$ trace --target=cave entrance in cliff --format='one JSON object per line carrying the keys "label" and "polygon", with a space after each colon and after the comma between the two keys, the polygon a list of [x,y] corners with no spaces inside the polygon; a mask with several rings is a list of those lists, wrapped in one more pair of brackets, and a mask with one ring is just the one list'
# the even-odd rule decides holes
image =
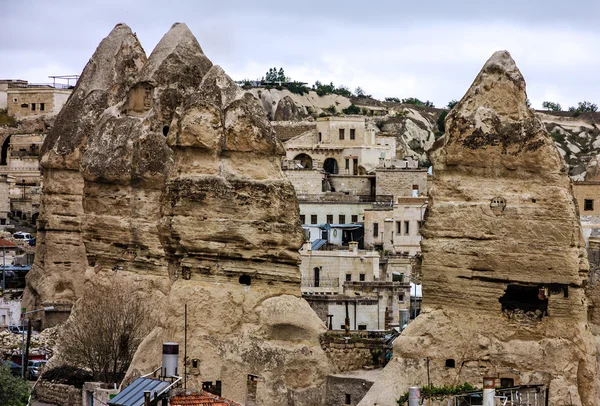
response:
{"label": "cave entrance in cliff", "polygon": [[548,292],[546,288],[542,286],[537,286],[509,284],[504,294],[499,300],[502,306],[502,311],[510,318],[519,315],[541,318],[548,315]]}
{"label": "cave entrance in cliff", "polygon": [[300,169],[312,169],[313,165],[313,160],[308,154],[302,153],[294,157],[293,161],[298,161],[302,168]]}
{"label": "cave entrance in cliff", "polygon": [[338,174],[339,171],[338,166],[337,160],[333,158],[327,158],[324,162],[323,167],[324,171],[330,174]]}

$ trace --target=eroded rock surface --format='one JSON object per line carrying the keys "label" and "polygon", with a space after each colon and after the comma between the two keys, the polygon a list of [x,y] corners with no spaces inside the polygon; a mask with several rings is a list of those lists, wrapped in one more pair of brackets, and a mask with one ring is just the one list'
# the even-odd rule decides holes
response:
{"label": "eroded rock surface", "polygon": [[423,312],[395,342],[393,359],[360,405],[391,405],[411,385],[427,385],[427,357],[432,381],[436,385],[468,382],[480,386],[484,376],[514,379],[515,384],[548,384],[551,404],[596,405],[597,401],[596,345],[588,323],[588,301],[584,287],[588,276],[588,265],[570,182],[560,156],[542,123],[526,105],[525,81],[508,52],[497,52],[487,62],[464,97],[448,116],[446,123],[447,134],[435,143],[430,154],[435,171],[428,216],[422,235]]}
{"label": "eroded rock surface", "polygon": [[174,24],[148,58],[128,26],[120,24],[104,39],[88,63],[70,100],[58,117],[43,149],[44,194],[35,266],[29,275],[25,300],[28,308],[59,303],[73,303],[81,296],[84,283],[101,283],[115,277],[133,280],[139,287],[139,294],[155,303],[157,326],[137,350],[127,378],[153,371],[160,363],[161,344],[166,341],[184,342],[183,305],[188,304],[188,358],[198,360],[198,368],[190,368],[190,385],[200,386],[200,382],[222,380],[223,396],[242,403],[246,400],[248,374],[260,377],[257,386],[257,403],[265,405],[308,405],[320,403],[324,393],[324,378],[332,369],[317,339],[325,327],[300,295],[300,274],[297,265],[302,236],[295,192],[279,168],[280,156],[284,152],[258,100],[240,90],[219,66],[212,65],[185,24]]}

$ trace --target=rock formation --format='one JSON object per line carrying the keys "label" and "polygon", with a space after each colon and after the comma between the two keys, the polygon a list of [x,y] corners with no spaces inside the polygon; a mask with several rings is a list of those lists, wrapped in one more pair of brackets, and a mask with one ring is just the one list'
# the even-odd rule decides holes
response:
{"label": "rock formation", "polygon": [[549,386],[550,405],[569,404],[591,406],[597,404],[596,346],[588,319],[588,300],[584,289],[588,276],[588,267],[578,216],[566,170],[551,138],[540,121],[526,105],[525,81],[508,52],[497,52],[487,62],[464,97],[450,113],[446,121],[447,134],[435,143],[430,153],[434,174],[427,220],[422,233],[423,311],[394,343],[394,357],[360,405],[390,405],[411,385],[427,385],[427,358],[431,381],[435,385],[469,382],[480,387],[484,375],[512,379],[515,384],[544,384]]}
{"label": "rock formation", "polygon": [[29,275],[25,300],[28,308],[59,303],[71,304],[82,295],[82,286],[122,277],[136,282],[140,295],[154,302],[158,324],[138,349],[127,377],[148,373],[159,366],[162,341],[183,342],[183,305],[188,304],[188,359],[198,360],[197,367],[190,367],[190,385],[221,379],[224,397],[245,402],[249,375],[259,377],[255,388],[258,405],[294,404],[299,405],[320,404],[323,395],[322,384],[331,367],[317,340],[324,326],[300,295],[299,248],[303,240],[294,190],[279,168],[282,149],[259,102],[249,94],[242,92],[221,68],[211,63],[185,24],[175,24],[147,58],[134,33],[121,23],[103,40],[85,68],[74,92],[45,142],[41,162],[44,169],[44,193],[35,266]]}

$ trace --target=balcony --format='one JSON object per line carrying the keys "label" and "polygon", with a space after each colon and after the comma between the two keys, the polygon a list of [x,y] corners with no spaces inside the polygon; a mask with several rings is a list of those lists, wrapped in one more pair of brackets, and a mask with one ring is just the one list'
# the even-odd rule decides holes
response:
{"label": "balcony", "polygon": [[341,193],[308,194],[303,194],[299,193],[297,196],[299,202],[306,203],[312,202],[315,203],[325,202],[346,203],[373,203],[374,206],[381,207],[393,207],[393,195],[378,195],[374,196],[370,195],[349,195]]}
{"label": "balcony", "polygon": [[339,288],[339,278],[319,278],[315,282],[315,278],[301,278],[301,288]]}

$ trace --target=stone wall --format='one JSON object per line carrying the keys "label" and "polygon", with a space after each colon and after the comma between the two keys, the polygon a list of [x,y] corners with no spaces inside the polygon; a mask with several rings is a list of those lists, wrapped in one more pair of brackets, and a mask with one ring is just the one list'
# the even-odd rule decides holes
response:
{"label": "stone wall", "polygon": [[321,194],[322,192],[323,180],[324,174],[319,170],[285,170],[284,173],[294,187],[297,194]]}
{"label": "stone wall", "polygon": [[[371,181],[372,177],[368,176],[339,175],[329,175],[328,179],[331,185],[335,190],[337,192],[349,192],[355,195],[371,195]],[[343,171],[344,161],[340,162],[340,173]]]}
{"label": "stone wall", "polygon": [[373,382],[365,379],[341,376],[328,376],[327,383],[326,406],[357,405],[365,395],[373,384]]}
{"label": "stone wall", "polygon": [[382,195],[407,196],[412,196],[413,185],[417,185],[419,194],[427,195],[427,181],[428,177],[426,169],[411,170],[401,169],[378,169],[376,173],[376,195]]}
{"label": "stone wall", "polygon": [[381,367],[385,358],[386,346],[384,341],[374,339],[364,338],[354,334],[349,340],[341,335],[334,335],[326,334],[321,337],[321,345],[330,359],[340,372],[362,369],[369,367]]}
{"label": "stone wall", "polygon": [[44,381],[40,381],[36,387],[35,394],[36,399],[42,402],[60,406],[82,406],[82,390],[70,385],[61,384]]}

